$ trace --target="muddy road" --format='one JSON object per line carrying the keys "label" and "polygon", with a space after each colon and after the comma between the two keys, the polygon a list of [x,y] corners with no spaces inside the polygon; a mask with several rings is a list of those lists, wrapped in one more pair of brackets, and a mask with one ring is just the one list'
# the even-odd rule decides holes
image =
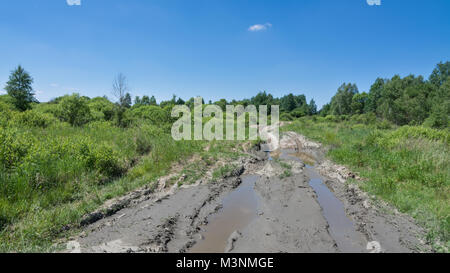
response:
{"label": "muddy road", "polygon": [[355,186],[345,182],[349,178],[359,179],[357,175],[325,159],[322,145],[310,141],[297,133],[283,133],[281,140],[269,139],[268,144],[262,146],[260,151],[256,151],[233,162],[234,168],[217,181],[211,181],[206,177],[191,186],[165,188],[166,177],[159,181],[160,186],[156,192],[141,189],[106,205],[106,209],[87,216],[83,233],[67,243],[67,252],[220,252],[297,252],[428,252],[431,248],[422,242],[425,232],[409,217],[398,212],[386,204],[374,200]]}

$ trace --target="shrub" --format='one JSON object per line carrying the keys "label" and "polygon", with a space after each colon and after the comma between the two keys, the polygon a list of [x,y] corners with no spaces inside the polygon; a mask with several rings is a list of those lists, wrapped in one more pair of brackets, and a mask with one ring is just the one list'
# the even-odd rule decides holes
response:
{"label": "shrub", "polygon": [[101,173],[110,177],[120,176],[123,172],[123,168],[120,166],[118,154],[109,146],[104,144],[94,148],[91,152],[89,158],[88,156],[87,164],[91,164],[95,169]]}
{"label": "shrub", "polygon": [[328,115],[325,117],[325,121],[328,122],[339,122],[339,118],[334,115]]}
{"label": "shrub", "polygon": [[88,103],[88,105],[91,111],[94,120],[104,120],[109,121],[113,119],[115,111],[114,110],[115,105],[106,98],[102,97],[92,98]]}
{"label": "shrub", "polygon": [[19,124],[24,126],[35,127],[47,128],[49,126],[59,121],[56,118],[50,114],[42,113],[31,110],[26,111],[21,113],[17,113],[13,118],[15,124]]}
{"label": "shrub", "polygon": [[429,117],[424,121],[423,125],[427,127],[436,128],[449,128],[450,122],[449,116],[450,114],[450,101],[443,101],[445,102],[435,105],[433,110]]}
{"label": "shrub", "polygon": [[89,140],[83,140],[77,144],[78,147],[76,152],[78,152],[78,159],[85,163],[86,168],[97,171],[100,173],[109,177],[113,177],[118,176],[123,173],[123,168],[120,166],[118,153],[114,151],[112,147],[104,143],[99,145],[96,145]]}
{"label": "shrub", "polygon": [[144,124],[140,126],[135,128],[134,133],[134,139],[136,146],[136,151],[139,155],[143,155],[148,153],[151,151],[152,147],[152,138],[158,135],[162,134],[161,130],[157,127],[150,125],[148,125]]}
{"label": "shrub", "polygon": [[448,131],[440,130],[417,126],[404,126],[394,131],[383,134],[377,134],[378,138],[372,141],[380,146],[389,147],[393,147],[398,145],[404,143],[406,139],[414,138],[419,139],[421,138],[432,141],[437,141],[445,143],[448,143],[450,139],[450,135]]}
{"label": "shrub", "polygon": [[288,113],[282,113],[280,116],[280,120],[283,121],[292,121],[294,118]]}
{"label": "shrub", "polygon": [[1,130],[0,131],[0,163],[5,169],[9,169],[18,166],[24,157],[27,155],[28,151],[35,141],[33,137],[29,133],[25,132],[19,132],[17,128],[6,128]]}
{"label": "shrub", "polygon": [[55,103],[42,103],[38,104],[33,107],[33,111],[43,113],[50,114],[54,116],[55,117],[60,118],[62,114],[61,111],[61,109],[59,105]]}
{"label": "shrub", "polygon": [[356,115],[351,116],[350,120],[356,123],[369,125],[377,123],[376,122],[376,115],[373,113],[368,113],[364,114]]}
{"label": "shrub", "polygon": [[376,125],[377,129],[383,130],[387,130],[392,128],[392,124],[387,120],[385,119],[380,122],[377,122]]}
{"label": "shrub", "polygon": [[60,103],[60,110],[61,108],[60,116],[62,120],[67,122],[74,126],[80,126],[85,124],[91,120],[91,114],[90,109],[87,104],[87,100],[83,97],[78,94],[72,94],[74,95],[64,97]]}
{"label": "shrub", "polygon": [[153,125],[160,125],[171,122],[171,118],[170,113],[159,107],[155,106],[139,106],[141,107],[133,108],[130,113],[130,114],[132,118],[139,120],[139,119],[143,119],[147,120]]}

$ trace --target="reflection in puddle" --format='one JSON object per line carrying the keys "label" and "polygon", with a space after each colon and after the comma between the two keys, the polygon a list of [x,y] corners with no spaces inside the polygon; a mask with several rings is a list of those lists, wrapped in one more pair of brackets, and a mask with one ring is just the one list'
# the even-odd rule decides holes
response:
{"label": "reflection in puddle", "polygon": [[[329,225],[329,231],[336,243],[340,252],[357,252],[362,248],[356,243],[361,241],[361,235],[357,233],[352,221],[347,217],[343,203],[335,196],[325,184],[322,176],[316,171],[314,167],[310,165],[306,165],[306,169],[307,173],[310,178],[309,184],[314,190],[317,196],[317,200],[322,209],[322,212]],[[302,161],[302,157],[298,157],[299,153],[294,150],[281,150],[280,158],[284,159]],[[311,158],[310,156],[306,158]]]}
{"label": "reflection in puddle", "polygon": [[245,227],[257,216],[258,200],[255,192],[254,191],[254,186],[259,177],[260,176],[253,175],[243,177],[241,185],[223,199],[223,208],[216,214],[209,217],[205,232],[202,233],[204,240],[198,242],[190,251],[192,253],[223,253],[227,245],[227,240],[234,231],[243,229]]}

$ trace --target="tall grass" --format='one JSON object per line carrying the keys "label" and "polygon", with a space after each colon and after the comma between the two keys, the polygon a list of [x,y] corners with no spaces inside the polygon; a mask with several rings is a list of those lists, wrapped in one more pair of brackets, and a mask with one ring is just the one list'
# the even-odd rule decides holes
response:
{"label": "tall grass", "polygon": [[392,204],[402,212],[410,214],[429,230],[428,237],[429,242],[441,242],[436,247],[444,245],[444,251],[450,247],[450,204],[449,200],[450,182],[449,130],[437,130],[421,127],[406,126],[398,128],[380,130],[380,124],[358,124],[349,121],[337,122],[332,122],[320,119],[313,120],[305,118],[296,121],[282,129],[282,131],[296,131],[314,140],[324,143],[329,147],[328,156],[337,163],[343,164],[360,173],[367,181],[361,183],[362,189]]}
{"label": "tall grass", "polygon": [[44,127],[36,126],[32,127],[15,124],[0,127],[0,251],[38,251],[49,250],[53,240],[59,237],[71,226],[77,226],[83,215],[92,211],[109,199],[123,194],[142,185],[155,183],[156,178],[167,173],[174,162],[181,161],[193,154],[202,150],[206,143],[195,141],[174,141],[171,136],[159,128],[144,122],[130,128],[124,129],[113,126],[108,122],[94,122],[82,127],[72,127],[60,122]]}

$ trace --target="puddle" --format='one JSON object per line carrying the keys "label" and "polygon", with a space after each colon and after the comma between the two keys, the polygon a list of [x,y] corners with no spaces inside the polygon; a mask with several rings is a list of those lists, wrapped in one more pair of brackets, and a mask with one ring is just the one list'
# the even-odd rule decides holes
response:
{"label": "puddle", "polygon": [[[362,239],[360,234],[356,232],[353,222],[347,217],[343,203],[337,198],[329,188],[325,185],[323,177],[317,172],[313,166],[307,164],[306,169],[307,173],[310,178],[309,184],[314,190],[317,196],[317,200],[321,207],[323,215],[329,224],[329,231],[336,243],[338,248],[342,252],[355,252],[360,251],[361,247],[359,243]],[[282,150],[280,154],[281,159],[295,160],[305,162],[302,158],[305,154],[300,154],[294,150]],[[307,156],[306,159],[310,160],[312,156]]]}
{"label": "puddle", "polygon": [[259,177],[255,175],[243,176],[241,185],[224,198],[223,203],[223,208],[216,214],[209,217],[208,222],[209,222],[202,234],[204,238],[203,240],[197,242],[190,250],[191,253],[222,253],[226,251],[227,241],[230,236],[234,231],[244,229],[250,222],[256,218],[258,207],[258,198],[254,190],[254,186]]}

